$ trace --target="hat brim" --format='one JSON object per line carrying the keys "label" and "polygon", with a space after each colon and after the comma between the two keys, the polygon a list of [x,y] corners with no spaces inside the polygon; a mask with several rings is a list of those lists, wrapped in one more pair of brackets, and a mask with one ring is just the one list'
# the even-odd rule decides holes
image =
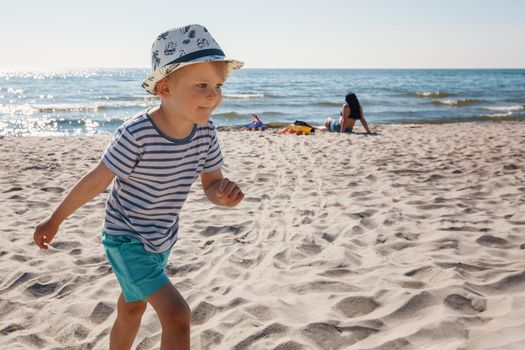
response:
{"label": "hat brim", "polygon": [[143,81],[142,86],[147,92],[153,95],[157,95],[155,88],[157,83],[162,79],[177,70],[187,66],[199,63],[208,62],[228,62],[226,74],[227,77],[231,75],[241,68],[244,64],[243,62],[223,57],[224,56],[206,56],[187,62],[171,64],[159,68],[153,72]]}

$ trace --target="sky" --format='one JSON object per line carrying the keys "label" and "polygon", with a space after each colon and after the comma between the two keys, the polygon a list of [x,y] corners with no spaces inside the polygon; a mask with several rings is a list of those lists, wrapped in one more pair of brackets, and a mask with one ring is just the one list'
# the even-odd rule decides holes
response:
{"label": "sky", "polygon": [[517,0],[298,0],[170,0],[128,0],[124,1],[110,0],[0,0],[0,70],[76,68],[81,67],[126,67],[148,68],[150,64],[150,51],[153,40],[167,29],[194,23],[205,25],[229,57],[244,61],[247,68],[525,68],[525,1]]}

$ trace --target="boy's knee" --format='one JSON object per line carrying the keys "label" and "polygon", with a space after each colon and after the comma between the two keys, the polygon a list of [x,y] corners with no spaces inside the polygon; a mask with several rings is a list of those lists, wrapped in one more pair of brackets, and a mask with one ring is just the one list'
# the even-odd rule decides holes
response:
{"label": "boy's knee", "polygon": [[120,307],[119,307],[118,311],[119,315],[124,317],[128,319],[132,319],[141,318],[145,311],[147,306],[147,304],[143,302],[134,302],[130,303],[126,303]]}
{"label": "boy's knee", "polygon": [[185,328],[190,326],[191,320],[191,311],[187,303],[185,301],[184,303],[168,309],[164,312],[161,318],[162,325],[172,328]]}

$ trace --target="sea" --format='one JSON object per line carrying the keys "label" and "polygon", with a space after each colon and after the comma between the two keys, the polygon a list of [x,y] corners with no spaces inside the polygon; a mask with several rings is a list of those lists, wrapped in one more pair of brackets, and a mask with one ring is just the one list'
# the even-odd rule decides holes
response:
{"label": "sea", "polygon": [[[265,123],[290,123],[298,119],[318,126],[327,117],[338,118],[347,91],[353,91],[358,96],[369,124],[488,122],[525,119],[525,69],[241,69],[223,85],[223,102],[211,117],[217,126],[243,126],[252,121],[255,113]],[[148,73],[147,69],[77,69],[54,71],[0,71],[0,136],[37,136],[110,134],[127,119],[159,103],[159,99],[146,93],[141,87],[141,82]]]}

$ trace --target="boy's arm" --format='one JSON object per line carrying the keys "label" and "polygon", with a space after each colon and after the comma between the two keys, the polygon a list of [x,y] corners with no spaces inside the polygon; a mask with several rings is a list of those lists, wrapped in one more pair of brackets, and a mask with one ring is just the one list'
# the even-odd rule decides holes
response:
{"label": "boy's arm", "polygon": [[243,193],[240,189],[238,185],[223,176],[221,169],[218,169],[207,173],[201,173],[201,180],[204,191],[208,200],[216,205],[230,207],[234,207],[240,203],[244,197]]}
{"label": "boy's arm", "polygon": [[35,229],[34,238],[35,243],[42,249],[47,249],[49,244],[56,234],[61,223],[70,215],[83,205],[102,192],[106,189],[113,179],[115,175],[101,160],[98,165],[77,182],[55,210],[52,215],[40,222]]}

